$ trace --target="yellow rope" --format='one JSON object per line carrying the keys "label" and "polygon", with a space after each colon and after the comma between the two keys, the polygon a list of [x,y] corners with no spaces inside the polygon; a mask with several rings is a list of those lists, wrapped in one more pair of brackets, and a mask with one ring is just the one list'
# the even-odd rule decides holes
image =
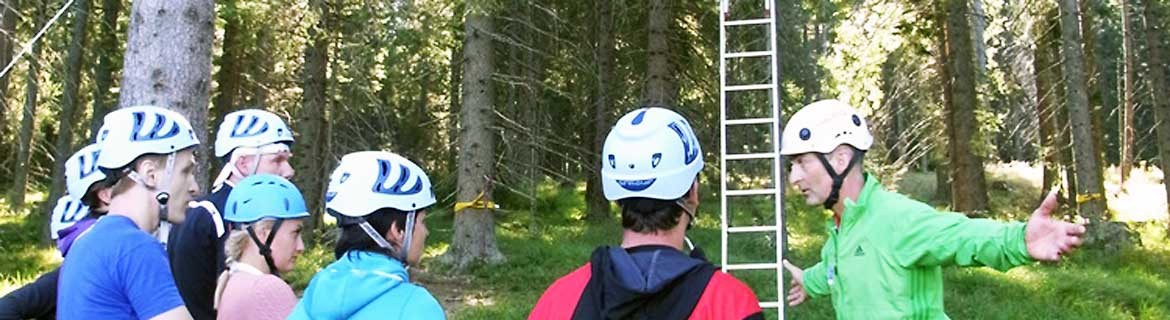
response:
{"label": "yellow rope", "polygon": [[462,202],[456,202],[454,206],[454,211],[459,212],[466,209],[497,209],[500,207],[493,202],[489,200],[483,200],[484,192],[480,192],[472,201]]}
{"label": "yellow rope", "polygon": [[1078,194],[1076,198],[1076,202],[1079,204],[1099,199],[1103,199],[1104,198],[1102,193],[1094,193],[1092,194]]}

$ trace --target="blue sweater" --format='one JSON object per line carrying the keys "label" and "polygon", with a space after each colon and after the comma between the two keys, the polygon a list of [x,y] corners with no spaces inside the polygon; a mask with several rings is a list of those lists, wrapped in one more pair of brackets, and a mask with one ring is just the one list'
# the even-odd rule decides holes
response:
{"label": "blue sweater", "polygon": [[435,298],[425,289],[409,282],[407,272],[402,263],[385,255],[361,251],[351,251],[316,274],[305,291],[302,299],[297,305],[288,319],[445,319],[444,312]]}

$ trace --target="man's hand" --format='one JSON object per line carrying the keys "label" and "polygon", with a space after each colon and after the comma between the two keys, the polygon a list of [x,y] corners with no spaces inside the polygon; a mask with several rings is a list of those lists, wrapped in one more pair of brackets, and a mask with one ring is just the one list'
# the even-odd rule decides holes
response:
{"label": "man's hand", "polygon": [[787,301],[789,306],[795,306],[804,302],[807,298],[807,294],[804,290],[803,285],[803,270],[800,268],[793,265],[786,260],[782,261],[784,267],[788,270],[792,277],[791,284],[791,288],[787,296]]}
{"label": "man's hand", "polygon": [[1082,237],[1085,232],[1085,226],[1066,222],[1051,218],[1051,214],[1058,207],[1056,191],[1051,191],[1039,207],[1033,213],[1027,222],[1025,238],[1028,253],[1034,260],[1055,262],[1060,260],[1062,255],[1069,253],[1082,243]]}

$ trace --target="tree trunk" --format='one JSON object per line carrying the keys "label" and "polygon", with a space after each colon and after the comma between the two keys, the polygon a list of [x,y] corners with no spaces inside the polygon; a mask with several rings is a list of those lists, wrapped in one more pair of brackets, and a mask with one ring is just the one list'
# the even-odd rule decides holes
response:
{"label": "tree trunk", "polygon": [[[1066,101],[1072,133],[1072,143],[1077,184],[1076,199],[1080,206],[1080,215],[1088,219],[1091,226],[1100,226],[1107,220],[1101,168],[1094,153],[1094,141],[1091,123],[1091,111],[1088,104],[1084,65],[1085,56],[1082,49],[1081,29],[1077,28],[1079,16],[1076,0],[1060,0],[1061,18],[1063,69],[1066,81]],[[1103,228],[1090,228],[1086,243],[1101,240],[1099,231]]]}
{"label": "tree trunk", "polygon": [[102,0],[102,17],[99,28],[100,33],[97,42],[97,62],[94,72],[94,79],[95,88],[92,109],[92,118],[88,137],[95,137],[103,122],[104,116],[110,108],[112,103],[110,88],[114,86],[114,71],[119,67],[117,64],[122,53],[119,49],[118,36],[118,20],[122,6],[122,0]]}
{"label": "tree trunk", "polygon": [[298,113],[295,124],[297,133],[299,134],[296,153],[302,155],[303,159],[295,162],[298,173],[294,178],[306,197],[308,207],[313,209],[306,229],[316,231],[322,226],[324,190],[327,183],[327,164],[331,163],[328,118],[328,83],[327,72],[330,59],[329,54],[331,14],[327,0],[315,0],[310,2],[310,7],[317,15],[317,23],[310,25],[308,32],[310,42],[305,49],[302,78],[303,84],[303,104]]}
{"label": "tree trunk", "polygon": [[592,115],[593,133],[588,164],[593,170],[588,176],[586,188],[587,219],[596,221],[610,219],[610,202],[604,196],[600,174],[602,146],[610,128],[608,113],[613,109],[611,95],[615,58],[614,18],[612,0],[595,0],[594,9],[597,15],[596,43],[594,49],[597,82]]}
{"label": "tree trunk", "polygon": [[[1170,171],[1170,103],[1164,93],[1170,92],[1170,81],[1167,77],[1167,63],[1164,56],[1162,38],[1166,31],[1165,19],[1166,15],[1163,7],[1156,2],[1148,0],[1142,2],[1144,6],[1143,14],[1146,21],[1145,35],[1148,54],[1149,76],[1150,84],[1153,94],[1153,109],[1157,124],[1156,129],[1161,170],[1165,174]],[[1163,182],[1168,198],[1170,198],[1170,179],[1163,178]]]}
{"label": "tree trunk", "polygon": [[[78,96],[83,66],[83,50],[87,45],[90,0],[77,0],[74,4],[73,21],[66,59],[63,91],[61,102],[61,110],[57,118],[59,125],[55,145],[54,168],[64,168],[66,161],[73,151],[73,133],[76,120],[76,111],[81,100]],[[65,193],[65,183],[64,170],[54,169],[52,175],[52,180],[48,199],[56,199]],[[42,212],[51,212],[54,201],[45,201]]]}
{"label": "tree trunk", "polygon": [[[41,42],[34,42],[27,58],[28,66],[24,106],[21,123],[21,127],[13,180],[13,187],[9,198],[11,206],[15,211],[23,208],[29,170],[29,164],[31,149],[35,134],[36,109],[38,101]],[[33,5],[37,8],[32,11],[32,26],[40,26],[45,20],[43,16],[45,10],[43,1]]]}
{"label": "tree trunk", "polygon": [[643,90],[643,104],[649,106],[662,106],[674,108],[678,97],[678,89],[675,81],[676,73],[675,67],[670,60],[671,47],[670,47],[671,27],[674,21],[672,9],[674,0],[649,0],[650,9],[647,22],[648,36],[646,77]]}
{"label": "tree trunk", "polygon": [[1079,0],[1080,20],[1080,31],[1082,36],[1084,64],[1085,86],[1092,135],[1091,152],[1098,164],[1104,166],[1103,154],[1104,146],[1104,121],[1103,106],[1104,86],[1100,86],[1098,79],[1100,75],[1096,50],[1096,35],[1098,28],[1095,13],[1100,5],[1099,0]]}
{"label": "tree trunk", "polygon": [[1123,188],[1132,168],[1134,154],[1133,150],[1134,138],[1134,85],[1133,81],[1134,75],[1134,56],[1132,40],[1133,34],[1130,16],[1130,0],[1121,0],[1121,8],[1124,64],[1123,83],[1123,105],[1121,121],[1119,126],[1121,130],[1121,137],[1120,182]]}
{"label": "tree trunk", "polygon": [[977,75],[981,77],[986,72],[987,58],[984,40],[984,36],[987,23],[986,15],[982,4],[983,0],[971,0],[971,6],[972,4],[970,22],[972,29],[972,39],[975,56],[975,66]]}
{"label": "tree trunk", "polygon": [[[458,156],[457,201],[468,202],[478,199],[492,200],[491,181],[495,179],[495,137],[491,129],[495,115],[493,111],[494,96],[492,75],[495,71],[492,35],[495,31],[490,17],[481,12],[468,12],[465,22],[465,32],[463,94],[464,105],[460,113],[460,152]],[[443,260],[461,270],[481,262],[493,264],[503,262],[505,258],[496,247],[493,209],[470,208],[456,213],[454,231],[451,245]]]}
{"label": "tree trunk", "polygon": [[240,28],[241,20],[235,0],[223,1],[224,9],[220,11],[221,16],[225,21],[222,55],[219,60],[220,69],[216,75],[217,89],[218,93],[213,102],[211,125],[218,126],[225,116],[237,108],[237,99],[240,94],[242,68],[240,64],[243,54],[243,49],[240,42],[241,32]]}
{"label": "tree trunk", "polygon": [[[538,146],[539,141],[546,129],[544,120],[547,110],[543,108],[530,108],[522,115],[522,122],[528,129],[526,138],[528,142],[521,149],[522,174],[524,178],[529,199],[529,232],[534,235],[539,234],[540,229],[537,209],[538,189],[544,175],[540,170],[541,163],[544,153]],[[528,106],[541,106],[545,105],[543,98],[543,85],[545,74],[546,57],[541,53],[528,50],[525,58],[531,65],[524,69],[524,76],[527,86],[523,93],[524,104]],[[534,28],[547,28],[547,21],[544,17],[545,13],[534,14],[534,6],[526,5],[523,10],[526,18]],[[547,40],[536,32],[523,32],[525,43],[532,48],[546,48]]]}
{"label": "tree trunk", "polygon": [[120,107],[151,105],[167,108],[184,115],[194,128],[201,145],[196,148],[196,178],[202,190],[206,190],[209,170],[209,141],[206,129],[211,77],[211,52],[214,35],[215,6],[213,0],[194,0],[181,2],[161,0],[137,0],[132,3],[126,53],[124,58],[119,103]]}
{"label": "tree trunk", "polygon": [[972,149],[972,143],[978,135],[978,122],[975,116],[975,110],[978,103],[975,88],[976,76],[974,51],[969,21],[966,16],[968,10],[966,0],[949,0],[947,4],[945,36],[947,59],[943,60],[945,85],[951,88],[945,98],[948,112],[948,143],[950,151],[952,175],[951,191],[953,210],[979,216],[986,209],[988,202],[984,175],[983,160]]}
{"label": "tree trunk", "polygon": [[[14,51],[17,46],[17,42],[14,36],[16,23],[19,17],[16,10],[20,5],[19,1],[5,1],[3,8],[0,8],[0,67],[8,65],[11,61],[13,57]],[[9,107],[8,102],[9,78],[10,72],[0,77],[0,147],[7,145],[3,143],[7,133],[7,119]],[[7,151],[0,148],[0,153]],[[4,160],[0,165],[7,164]]]}
{"label": "tree trunk", "polygon": [[1060,106],[1060,95],[1056,86],[1060,80],[1059,67],[1055,64],[1059,60],[1058,45],[1057,12],[1055,7],[1045,7],[1037,16],[1037,21],[1034,27],[1035,47],[1033,65],[1038,114],[1040,148],[1041,152],[1040,157],[1043,162],[1043,181],[1042,188],[1047,189],[1056,186],[1060,183],[1059,168],[1059,150],[1063,147],[1057,144],[1057,118],[1056,113]]}

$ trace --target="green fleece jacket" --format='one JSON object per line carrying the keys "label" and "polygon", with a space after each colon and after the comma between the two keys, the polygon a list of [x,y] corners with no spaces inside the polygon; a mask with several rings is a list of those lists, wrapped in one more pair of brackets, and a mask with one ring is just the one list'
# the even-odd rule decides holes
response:
{"label": "green fleece jacket", "polygon": [[821,262],[805,270],[803,280],[805,291],[813,297],[831,296],[838,319],[945,319],[942,266],[989,266],[1001,271],[1032,262],[1025,245],[1025,224],[1020,222],[1005,223],[984,219],[974,219],[952,212],[941,213],[930,206],[884,189],[874,177],[866,175],[866,181],[856,201],[846,200],[839,227],[831,218],[827,223],[829,238],[821,252]]}

